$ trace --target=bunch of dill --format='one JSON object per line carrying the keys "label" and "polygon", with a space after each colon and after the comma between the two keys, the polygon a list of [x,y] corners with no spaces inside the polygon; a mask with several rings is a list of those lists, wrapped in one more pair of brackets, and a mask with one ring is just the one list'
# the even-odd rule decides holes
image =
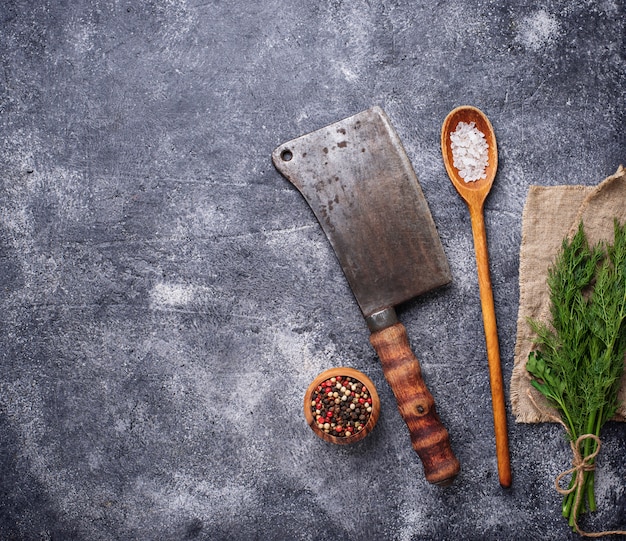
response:
{"label": "bunch of dill", "polygon": [[[614,416],[619,405],[618,397],[626,350],[626,223],[622,226],[615,220],[613,244],[600,243],[592,247],[588,245],[582,222],[572,240],[565,239],[553,266],[549,270],[547,282],[550,290],[551,320],[548,324],[530,319],[529,323],[536,336],[535,345],[538,349],[530,353],[526,367],[532,378],[531,384],[547,398],[550,404],[556,408],[576,452],[575,446],[580,445],[579,454],[593,464],[599,441],[599,435],[604,424]],[[563,513],[572,528],[578,531],[577,516],[587,510],[594,511],[596,507],[594,492],[594,466],[580,472],[581,480],[577,481],[574,473],[570,482],[570,492],[564,496]],[[589,433],[597,437],[586,437]]]}

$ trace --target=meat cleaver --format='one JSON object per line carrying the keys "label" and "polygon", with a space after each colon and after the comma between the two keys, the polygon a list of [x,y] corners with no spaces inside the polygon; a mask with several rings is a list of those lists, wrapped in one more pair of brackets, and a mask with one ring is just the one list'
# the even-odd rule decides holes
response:
{"label": "meat cleaver", "polygon": [[384,375],[396,397],[398,408],[409,429],[413,448],[421,458],[427,482],[448,486],[459,472],[460,465],[451,448],[448,433],[437,415],[433,397],[423,381],[420,364],[410,348],[405,327],[398,321],[394,306],[450,282],[451,276],[447,260],[426,201],[405,151],[387,116],[380,107],[375,107],[280,145],[272,154],[273,164],[302,194],[318,219],[336,254],[371,332],[370,340],[382,363]]}

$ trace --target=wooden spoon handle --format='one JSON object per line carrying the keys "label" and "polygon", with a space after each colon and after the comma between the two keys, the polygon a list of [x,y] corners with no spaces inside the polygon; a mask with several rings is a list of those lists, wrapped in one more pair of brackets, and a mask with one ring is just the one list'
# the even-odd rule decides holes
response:
{"label": "wooden spoon handle", "polygon": [[469,206],[475,250],[479,287],[488,361],[493,413],[496,450],[499,480],[502,487],[508,488],[512,483],[511,475],[504,388],[501,366],[494,302],[490,273],[488,251],[483,209],[482,205],[479,207]]}
{"label": "wooden spoon handle", "polygon": [[437,415],[433,397],[422,379],[420,364],[410,348],[405,327],[399,322],[389,327],[373,332],[370,337],[370,341],[376,351],[382,363],[384,374],[396,398],[399,410],[410,431],[412,445],[422,461],[426,479],[430,483],[444,486],[449,485],[460,471],[460,465],[451,448],[448,433]]}

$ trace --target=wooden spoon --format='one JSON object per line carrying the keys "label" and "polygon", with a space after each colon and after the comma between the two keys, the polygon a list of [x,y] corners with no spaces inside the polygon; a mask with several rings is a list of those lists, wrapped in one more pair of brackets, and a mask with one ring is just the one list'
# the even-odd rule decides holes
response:
{"label": "wooden spoon", "polygon": [[[490,276],[487,242],[484,218],[484,203],[489,193],[496,174],[498,160],[496,140],[493,128],[489,120],[479,109],[469,106],[462,106],[451,111],[442,125],[441,142],[444,163],[448,174],[454,186],[469,207],[475,251],[481,303],[486,341],[494,422],[497,463],[500,485],[506,488],[511,485],[511,474],[503,380],[501,366],[493,294]],[[483,133],[488,146],[488,164],[486,168],[486,178],[471,182],[465,182],[459,175],[459,171],[454,167],[450,133],[455,131],[459,122],[474,122],[477,129]]]}

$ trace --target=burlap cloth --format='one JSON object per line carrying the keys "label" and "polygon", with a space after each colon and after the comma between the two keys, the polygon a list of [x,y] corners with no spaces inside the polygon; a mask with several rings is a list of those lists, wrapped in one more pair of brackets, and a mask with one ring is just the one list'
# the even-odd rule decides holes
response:
{"label": "burlap cloth", "polygon": [[[530,385],[530,377],[525,368],[527,358],[533,347],[533,334],[527,322],[528,317],[548,322],[550,317],[549,293],[546,281],[548,268],[552,265],[565,237],[573,235],[582,219],[590,246],[601,240],[613,241],[614,217],[622,223],[626,220],[626,169],[621,165],[616,173],[594,187],[578,186],[530,187],[523,213],[519,277],[520,295],[514,363],[510,390],[512,410],[517,422],[532,423],[553,421],[545,412],[555,413],[548,405],[543,396]],[[620,393],[621,405],[615,420],[626,421],[626,374],[622,381]],[[527,392],[531,392],[538,409],[529,397]]]}

